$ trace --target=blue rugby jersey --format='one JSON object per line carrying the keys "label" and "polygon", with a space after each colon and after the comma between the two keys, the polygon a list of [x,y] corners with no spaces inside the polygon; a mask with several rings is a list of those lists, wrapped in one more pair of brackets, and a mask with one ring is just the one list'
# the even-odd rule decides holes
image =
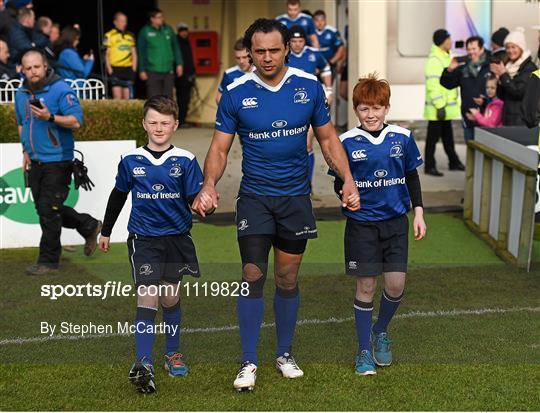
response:
{"label": "blue rugby jersey", "polygon": [[243,76],[246,72],[242,71],[238,65],[236,65],[225,70],[221,81],[219,86],[218,87],[219,93],[223,93],[226,87],[239,77]]}
{"label": "blue rugby jersey", "polygon": [[330,76],[331,72],[330,65],[319,50],[308,46],[305,47],[298,55],[291,51],[288,56],[289,61],[288,66],[300,69],[308,73],[316,75],[319,68],[320,77]]}
{"label": "blue rugby jersey", "polygon": [[[407,213],[410,208],[410,198],[404,176],[424,163],[410,130],[394,125],[388,125],[383,129],[378,137],[373,137],[370,133],[359,128],[354,128],[341,135],[340,139],[347,154],[352,175],[359,190],[361,206],[360,210],[354,212],[343,207],[342,212],[346,216],[359,221],[377,221],[390,219]],[[335,176],[334,171],[328,171],[329,175]]]}
{"label": "blue rugby jersey", "polygon": [[302,27],[306,33],[307,37],[306,41],[308,45],[311,45],[311,41],[310,36],[315,34],[315,26],[313,22],[312,17],[304,13],[299,13],[295,19],[290,18],[287,13],[275,17],[275,19],[284,25],[289,29],[292,27],[297,25]]}
{"label": "blue rugby jersey", "polygon": [[265,83],[253,72],[247,73],[227,87],[219,104],[216,121],[216,129],[224,133],[233,134],[238,133],[243,149],[242,171],[243,175],[239,192],[271,196],[289,196],[306,195],[310,193],[308,170],[307,135],[310,124],[317,128],[330,122],[330,113],[321,84],[316,77],[301,70],[289,67],[281,82],[276,86],[270,86]]}
{"label": "blue rugby jersey", "polygon": [[335,54],[337,50],[340,46],[344,44],[340,34],[338,30],[332,26],[326,25],[322,31],[316,30],[316,34],[320,45],[320,51],[323,55],[328,62]]}
{"label": "blue rugby jersey", "polygon": [[141,147],[122,155],[119,165],[115,188],[123,192],[132,192],[132,207],[128,225],[128,232],[146,236],[160,236],[184,234],[190,230],[192,225],[192,214],[187,199],[197,194],[201,189],[203,182],[203,175],[194,155],[188,151],[175,147],[167,151],[158,159],[154,158],[148,151]]}

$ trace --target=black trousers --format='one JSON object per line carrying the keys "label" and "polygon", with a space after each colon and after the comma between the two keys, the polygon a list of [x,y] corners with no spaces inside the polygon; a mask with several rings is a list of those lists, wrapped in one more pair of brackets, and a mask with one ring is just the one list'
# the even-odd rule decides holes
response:
{"label": "black trousers", "polygon": [[148,76],[146,83],[146,87],[147,99],[155,95],[164,95],[168,96],[172,98],[173,96],[174,79],[175,75],[171,72],[169,73],[147,72]]}
{"label": "black trousers", "polygon": [[188,76],[182,76],[177,78],[175,83],[176,91],[176,95],[177,103],[179,107],[179,113],[178,115],[180,124],[184,124],[188,111],[190,102],[193,85],[194,84],[193,80],[190,80]]}
{"label": "black trousers", "polygon": [[75,229],[85,238],[91,235],[94,231],[98,222],[88,214],[81,214],[70,207],[63,205],[68,195],[72,172],[70,161],[46,163],[42,163],[33,161],[28,176],[28,182],[32,192],[42,231],[39,254],[38,263],[54,267],[58,266],[61,253],[60,235],[62,227]]}
{"label": "black trousers", "polygon": [[436,167],[435,154],[436,145],[439,139],[442,138],[443,147],[448,157],[450,167],[456,166],[461,163],[458,156],[455,151],[452,127],[450,120],[443,120],[441,121],[428,121],[427,134],[425,148],[425,154],[424,158],[425,164],[425,169],[432,169]]}

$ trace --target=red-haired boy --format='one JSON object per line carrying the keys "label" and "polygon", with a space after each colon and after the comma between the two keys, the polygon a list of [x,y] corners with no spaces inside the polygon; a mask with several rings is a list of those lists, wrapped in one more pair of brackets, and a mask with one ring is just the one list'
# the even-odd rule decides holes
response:
{"label": "red-haired boy", "polygon": [[[355,211],[343,209],[343,213],[347,218],[345,233],[345,253],[346,273],[357,277],[356,294],[354,303],[355,321],[359,345],[355,370],[358,375],[376,375],[376,365],[387,366],[393,361],[387,328],[400,303],[403,295],[408,256],[408,212],[412,203],[414,210],[414,236],[417,241],[426,235],[426,226],[424,221],[420,181],[416,168],[422,164],[422,158],[410,131],[399,126],[386,124],[385,119],[390,107],[390,88],[387,80],[380,80],[373,74],[359,80],[353,91],[353,103],[360,125],[341,135],[340,139],[348,156],[351,171],[360,194],[361,208]],[[373,300],[377,283],[377,275],[384,274],[384,286],[377,321],[372,326]],[[341,181],[336,176],[335,191],[340,193]]]}

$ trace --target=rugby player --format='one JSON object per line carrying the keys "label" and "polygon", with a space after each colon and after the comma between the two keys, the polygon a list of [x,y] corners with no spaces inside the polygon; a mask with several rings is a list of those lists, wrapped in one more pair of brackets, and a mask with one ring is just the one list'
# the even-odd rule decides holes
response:
{"label": "rugby player", "polygon": [[286,0],[287,8],[287,13],[277,16],[275,19],[290,29],[292,27],[298,25],[304,28],[308,36],[308,44],[315,48],[319,48],[319,44],[317,36],[316,36],[314,23],[311,16],[300,11],[302,10],[300,0]]}
{"label": "rugby player", "polygon": [[[297,378],[303,375],[292,354],[292,345],[299,305],[298,271],[308,239],[316,238],[317,231],[311,205],[306,144],[306,135],[310,124],[314,127],[326,161],[343,181],[342,206],[354,211],[360,207],[359,195],[349,170],[346,155],[331,123],[323,88],[315,76],[284,65],[289,49],[287,28],[276,20],[258,19],[245,32],[244,43],[256,69],[237,79],[226,88],[219,105],[215,129],[204,167],[205,183],[191,207],[203,217],[209,209],[217,207],[219,197],[215,187],[224,172],[235,133],[239,135],[243,150],[242,170],[243,175],[237,200],[236,217],[238,239],[243,268],[242,281],[249,283],[249,295],[238,297],[237,310],[242,348],[241,365],[233,384],[236,390],[254,389],[258,364],[257,346],[264,311],[263,288],[267,275],[269,249],[274,248],[275,285],[274,308],[277,335],[276,366],[285,378]],[[206,202],[205,197],[212,200],[211,206]]]}
{"label": "rugby player", "polygon": [[[301,26],[294,26],[290,28],[290,53],[288,56],[288,66],[300,69],[306,72],[314,75],[318,75],[325,86],[325,95],[329,104],[331,104],[333,91],[331,84],[331,68],[327,61],[319,50],[306,45],[306,34]],[[313,178],[315,160],[315,156],[313,150],[313,129],[310,127],[307,137],[307,144],[309,168],[309,181],[311,182]]]}
{"label": "rugby player", "polygon": [[252,70],[252,65],[249,56],[245,47],[243,43],[243,39],[241,38],[235,42],[234,47],[234,51],[235,59],[238,64],[225,70],[216,95],[216,104],[219,104],[222,95],[225,88],[230,84],[236,79],[242,76],[246,73]]}

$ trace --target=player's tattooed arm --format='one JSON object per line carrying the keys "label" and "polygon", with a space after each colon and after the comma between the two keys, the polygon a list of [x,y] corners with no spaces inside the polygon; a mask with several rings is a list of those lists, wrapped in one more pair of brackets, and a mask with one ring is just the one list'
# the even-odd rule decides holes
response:
{"label": "player's tattooed arm", "polygon": [[222,176],[226,167],[228,154],[234,138],[234,134],[229,134],[222,132],[216,130],[206,157],[204,167],[204,182],[200,192],[192,203],[192,210],[203,217],[214,210],[218,205],[219,195],[216,190],[215,186]]}

